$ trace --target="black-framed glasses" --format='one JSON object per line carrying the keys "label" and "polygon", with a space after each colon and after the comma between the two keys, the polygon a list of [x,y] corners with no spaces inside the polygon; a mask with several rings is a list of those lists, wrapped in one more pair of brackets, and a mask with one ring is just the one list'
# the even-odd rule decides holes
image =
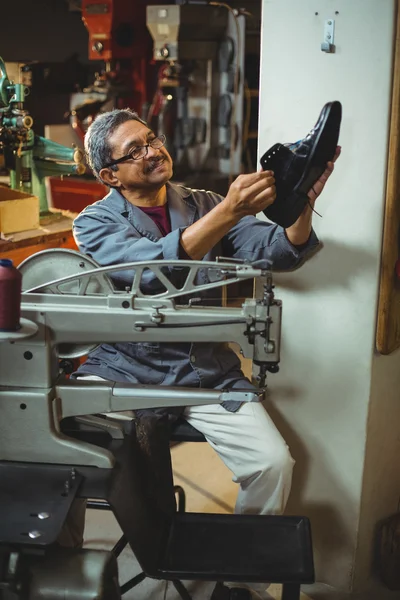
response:
{"label": "black-framed glasses", "polygon": [[107,168],[128,160],[138,160],[142,159],[147,155],[148,151],[148,147],[150,146],[154,149],[159,149],[165,145],[166,140],[166,136],[162,134],[163,135],[158,136],[151,140],[148,144],[132,148],[129,153],[120,158],[106,164],[103,168]]}

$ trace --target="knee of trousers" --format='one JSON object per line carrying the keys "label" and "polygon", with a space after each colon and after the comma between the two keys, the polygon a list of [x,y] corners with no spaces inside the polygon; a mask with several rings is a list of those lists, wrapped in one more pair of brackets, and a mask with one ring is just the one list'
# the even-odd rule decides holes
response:
{"label": "knee of trousers", "polygon": [[[295,462],[291,454],[288,446],[283,442],[280,447],[279,450],[270,457],[269,468],[269,472],[282,477],[291,477],[293,469]],[[267,459],[267,466],[268,464],[268,457]]]}
{"label": "knee of trousers", "polygon": [[256,478],[265,477],[269,479],[283,480],[291,478],[293,469],[295,462],[291,455],[288,447],[282,439],[282,442],[272,447],[264,448],[261,447],[251,458],[248,465],[248,477]]}

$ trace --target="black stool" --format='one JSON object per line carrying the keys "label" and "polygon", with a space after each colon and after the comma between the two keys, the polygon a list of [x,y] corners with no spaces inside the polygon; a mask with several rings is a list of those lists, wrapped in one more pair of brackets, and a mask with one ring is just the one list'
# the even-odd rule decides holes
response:
{"label": "black stool", "polygon": [[[147,577],[172,582],[183,600],[192,600],[181,580],[225,582],[270,582],[283,584],[281,600],[299,600],[301,583],[314,583],[314,571],[310,521],[302,516],[240,515],[178,512],[176,508],[170,453],[170,432],[163,423],[158,421],[147,428],[135,428],[112,450],[117,464],[111,473],[103,473],[107,483],[105,490],[98,490],[99,469],[84,469],[84,481],[81,497],[102,499],[102,509],[111,508],[124,534],[114,551],[117,556],[127,541],[143,571],[119,588],[122,595]],[[90,487],[93,478],[94,487]]]}
{"label": "black stool", "polygon": [[206,440],[203,434],[196,429],[187,421],[181,417],[176,422],[173,426],[172,431],[171,437],[171,441],[178,442],[205,442]]}
{"label": "black stool", "polygon": [[[190,442],[206,442],[206,438],[183,418],[181,416],[172,427],[172,433],[170,437],[171,442],[175,443]],[[146,574],[142,571],[120,587],[121,596],[140,583],[146,578]],[[174,485],[174,491],[177,497],[177,511],[183,514],[186,510],[186,497],[184,489],[178,485]],[[111,551],[117,559],[128,544],[128,541],[125,535],[122,535]],[[97,510],[111,510],[110,504],[106,502],[98,500],[87,500],[87,508]],[[174,581],[173,583],[178,592],[184,600],[191,599],[187,593],[186,589],[180,581]]]}
{"label": "black stool", "polygon": [[[88,499],[87,508],[112,510],[124,534],[114,547],[113,552],[116,558],[128,543],[142,569],[140,573],[120,587],[121,596],[148,577],[172,582],[182,600],[192,600],[181,580],[248,582],[246,581],[283,583],[281,600],[299,600],[301,583],[314,583],[314,570],[310,522],[305,516],[237,515],[198,513],[185,513],[183,503],[177,511],[174,495],[184,499],[184,490],[174,488],[170,452],[171,441],[204,441],[204,437],[187,423],[177,421],[173,436],[163,422],[157,422],[144,432],[134,427],[111,448],[117,463],[110,474],[109,469],[82,468],[84,482],[80,497]],[[101,489],[97,486],[102,476],[106,485]]]}
{"label": "black stool", "polygon": [[[191,425],[185,419],[180,417],[173,426],[171,438],[171,442],[179,443],[186,442],[206,442],[206,437]],[[178,499],[177,508],[178,512],[185,512],[186,508],[186,497],[184,489],[178,485],[174,485],[174,491]]]}

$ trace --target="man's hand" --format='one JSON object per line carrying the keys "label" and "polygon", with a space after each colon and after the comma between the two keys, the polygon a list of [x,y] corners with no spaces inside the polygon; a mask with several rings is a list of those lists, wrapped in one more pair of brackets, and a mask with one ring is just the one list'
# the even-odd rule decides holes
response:
{"label": "man's hand", "polygon": [[239,175],[231,185],[225,198],[203,217],[184,230],[181,236],[181,245],[188,256],[195,260],[201,260],[228,232],[234,226],[239,222],[242,217],[250,215],[255,215],[274,202],[276,196],[275,181],[272,171],[261,172]]}
{"label": "man's hand", "polygon": [[306,243],[310,237],[312,226],[312,212],[316,199],[320,195],[333,171],[335,162],[340,155],[342,147],[338,146],[334,157],[332,161],[328,162],[326,170],[324,172],[308,193],[309,203],[305,208],[303,212],[295,223],[290,227],[286,229],[286,234],[289,241],[296,246],[300,246]]}
{"label": "man's hand", "polygon": [[322,192],[326,184],[334,169],[334,164],[339,157],[341,152],[341,147],[337,146],[335,154],[333,160],[327,163],[327,168],[321,176],[308,193],[308,198],[313,204],[315,201]]}
{"label": "man's hand", "polygon": [[243,217],[249,215],[255,215],[260,212],[273,203],[276,198],[275,180],[272,171],[262,171],[255,173],[239,175],[231,185],[225,198],[222,203],[227,211],[230,213],[235,221],[239,221]]}

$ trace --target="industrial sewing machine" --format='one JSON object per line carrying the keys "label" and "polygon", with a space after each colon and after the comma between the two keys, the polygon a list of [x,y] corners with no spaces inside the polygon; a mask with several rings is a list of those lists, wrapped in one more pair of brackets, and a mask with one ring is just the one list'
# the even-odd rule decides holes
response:
{"label": "industrial sewing machine", "polygon": [[[220,403],[226,400],[258,401],[263,393],[266,372],[277,370],[280,352],[281,302],[274,297],[272,279],[266,260],[254,265],[236,262],[161,261],[100,267],[91,259],[71,250],[48,250],[32,256],[19,266],[23,279],[20,330],[0,334],[0,599],[53,600],[58,598],[112,600],[120,599],[115,559],[107,552],[58,548],[56,542],[75,498],[101,498],[108,502],[146,575],[175,581],[182,579],[273,581],[275,576],[286,582],[285,600],[299,599],[300,582],[313,580],[310,533],[304,517],[268,517],[244,515],[199,515],[168,512],[163,505],[154,507],[154,495],[146,492],[150,469],[146,461],[149,457],[138,452],[136,432],[122,432],[120,424],[104,416],[112,412],[152,407]],[[97,344],[129,341],[172,342],[186,341],[201,342],[236,342],[244,355],[260,368],[260,390],[214,390],[69,380],[60,366],[60,358],[84,355]],[[264,279],[263,298],[245,300],[240,308],[196,305],[191,299],[215,288],[256,276]],[[164,292],[151,296],[143,294],[140,283],[150,269],[164,286]],[[121,291],[114,288],[110,275],[123,269],[135,271],[131,287]],[[90,435],[70,433],[62,424],[71,420],[90,429]],[[183,282],[173,283],[177,271],[186,270]],[[209,283],[200,283],[199,272],[207,272]],[[106,435],[109,442],[97,441],[96,434]],[[182,539],[192,540],[187,547],[181,547]],[[244,556],[254,557],[251,566]],[[181,588],[182,599],[189,597]]]}
{"label": "industrial sewing machine", "polygon": [[83,152],[77,148],[69,148],[37,135],[33,131],[33,119],[24,108],[24,100],[29,91],[28,87],[21,83],[14,83],[8,79],[4,62],[0,57],[0,155],[3,159],[3,165],[10,174],[10,184],[13,189],[33,194],[39,198],[41,215],[48,212],[48,205],[44,178],[48,176],[73,174],[82,175],[86,169],[83,163]]}

